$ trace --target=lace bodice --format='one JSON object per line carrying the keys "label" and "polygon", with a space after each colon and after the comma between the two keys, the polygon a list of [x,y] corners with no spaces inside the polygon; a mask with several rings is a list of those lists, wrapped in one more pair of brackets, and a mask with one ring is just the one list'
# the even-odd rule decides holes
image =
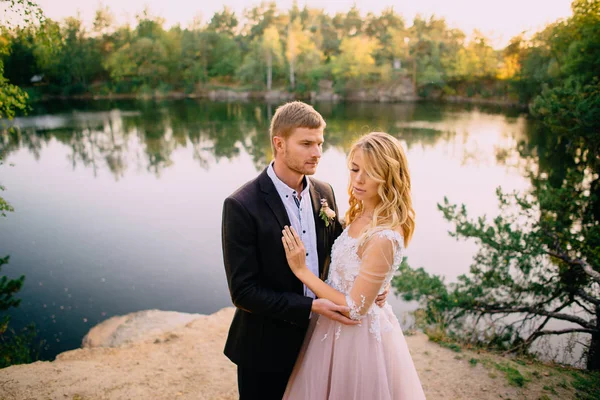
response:
{"label": "lace bodice", "polygon": [[[331,263],[327,282],[330,286],[343,293],[346,297],[346,301],[351,310],[350,317],[357,320],[370,316],[370,330],[380,341],[380,330],[378,314],[381,310],[374,302],[376,296],[384,290],[401,264],[404,251],[402,235],[392,230],[384,230],[375,232],[368,237],[362,246],[362,254],[359,258],[358,239],[349,236],[347,227],[336,240],[332,248]],[[340,335],[338,330],[336,336]]]}

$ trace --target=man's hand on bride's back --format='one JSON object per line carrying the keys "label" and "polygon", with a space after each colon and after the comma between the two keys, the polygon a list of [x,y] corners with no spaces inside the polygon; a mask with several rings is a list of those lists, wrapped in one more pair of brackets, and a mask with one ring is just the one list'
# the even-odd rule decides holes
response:
{"label": "man's hand on bride's back", "polygon": [[353,320],[343,314],[348,314],[350,310],[348,306],[342,306],[338,305],[327,299],[314,299],[312,305],[312,312],[323,316],[346,325],[356,325],[360,324],[360,321]]}
{"label": "man's hand on bride's back", "polygon": [[383,307],[385,305],[390,289],[391,285],[389,283],[385,288],[383,292],[376,297],[375,302],[379,307]]}

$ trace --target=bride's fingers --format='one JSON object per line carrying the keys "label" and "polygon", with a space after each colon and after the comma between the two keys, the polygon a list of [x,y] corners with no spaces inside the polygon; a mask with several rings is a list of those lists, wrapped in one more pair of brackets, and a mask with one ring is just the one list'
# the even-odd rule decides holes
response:
{"label": "bride's fingers", "polygon": [[290,232],[290,228],[286,225],[285,229],[284,227],[283,230],[283,235],[288,242],[289,244],[293,246],[295,241],[294,240],[292,237],[292,233]]}
{"label": "bride's fingers", "polygon": [[294,228],[286,226],[285,228],[291,241],[292,245],[297,246],[299,249],[301,246],[301,242]]}
{"label": "bride's fingers", "polygon": [[286,226],[282,232],[287,245],[289,250],[293,250],[295,246],[295,242],[292,237],[288,227]]}
{"label": "bride's fingers", "polygon": [[289,253],[291,251],[288,242],[285,237],[282,237],[282,242],[284,247],[284,251],[285,249],[286,253]]}
{"label": "bride's fingers", "polygon": [[297,245],[296,241],[293,236],[292,232],[288,226],[285,226],[284,230],[284,234],[291,247],[297,247]]}
{"label": "bride's fingers", "polygon": [[293,227],[291,227],[291,232],[295,241],[296,245],[299,247],[300,247],[302,243],[300,238],[299,237],[299,236]]}

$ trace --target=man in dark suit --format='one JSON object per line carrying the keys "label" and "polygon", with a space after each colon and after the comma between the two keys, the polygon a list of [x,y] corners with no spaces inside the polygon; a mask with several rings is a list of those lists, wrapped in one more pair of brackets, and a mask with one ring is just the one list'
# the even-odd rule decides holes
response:
{"label": "man in dark suit", "polygon": [[340,314],[348,311],[347,307],[339,306],[325,299],[315,299],[315,295],[296,278],[288,266],[281,239],[284,226],[293,226],[300,234],[307,251],[307,264],[320,279],[326,280],[332,244],[343,230],[338,218],[324,212],[327,207],[338,213],[332,186],[307,176],[314,175],[322,153],[323,133],[326,124],[321,115],[310,106],[301,102],[292,102],[279,107],[271,120],[270,135],[274,161],[257,178],[245,184],[225,200],[223,208],[222,240],[225,269],[232,301],[237,308],[230,329],[225,348],[225,355],[238,366],[238,387],[241,400],[256,399],[264,400],[281,399],[305,336],[310,319],[315,313],[348,325],[358,323]]}

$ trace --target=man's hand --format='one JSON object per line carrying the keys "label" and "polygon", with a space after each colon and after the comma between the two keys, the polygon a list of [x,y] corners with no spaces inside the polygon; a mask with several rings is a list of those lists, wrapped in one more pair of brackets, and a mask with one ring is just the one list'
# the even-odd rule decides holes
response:
{"label": "man's hand", "polygon": [[390,284],[388,284],[385,288],[384,292],[376,297],[375,302],[379,307],[383,307],[386,302],[387,297],[389,293],[390,288]]}
{"label": "man's hand", "polygon": [[339,322],[345,325],[357,325],[361,323],[360,321],[353,320],[346,316],[341,313],[349,313],[350,309],[346,306],[340,306],[327,299],[314,299],[312,305],[311,311],[335,321]]}

